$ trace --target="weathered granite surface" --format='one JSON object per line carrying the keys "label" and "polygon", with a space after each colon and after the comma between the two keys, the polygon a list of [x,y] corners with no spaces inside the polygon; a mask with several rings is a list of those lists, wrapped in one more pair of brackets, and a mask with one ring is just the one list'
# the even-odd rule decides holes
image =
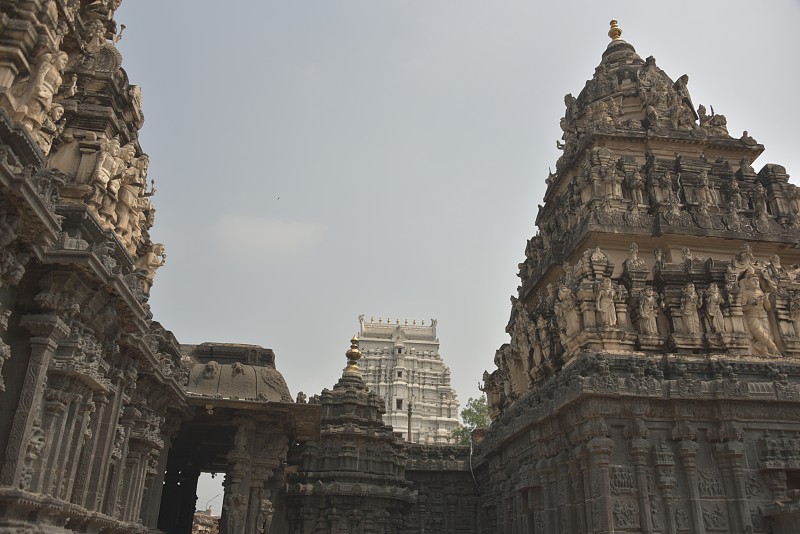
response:
{"label": "weathered granite surface", "polygon": [[729,136],[725,117],[692,104],[685,75],[674,81],[658,67],[652,56],[642,61],[612,20],[611,41],[597,69],[577,98],[567,94],[561,157],[549,178],[545,202],[537,217],[538,233],[528,242],[507,330],[512,340],[496,351],[496,370],[483,376],[493,422],[479,449],[478,472],[484,532],[795,532],[800,491],[800,311],[800,266],[797,191],[782,166],[767,163],[758,173],[751,165],[764,148],[745,132],[739,139]]}

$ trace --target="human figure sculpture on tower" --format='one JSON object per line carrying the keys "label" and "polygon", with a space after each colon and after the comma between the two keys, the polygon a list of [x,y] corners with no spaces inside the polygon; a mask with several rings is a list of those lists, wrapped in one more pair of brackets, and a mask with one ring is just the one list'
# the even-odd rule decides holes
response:
{"label": "human figure sculpture on tower", "polygon": [[697,335],[701,333],[700,320],[699,321],[698,309],[700,305],[699,299],[693,283],[688,283],[684,288],[682,292],[680,308],[682,316],[682,320],[685,332],[690,335]]}
{"label": "human figure sculpture on tower", "polygon": [[600,325],[606,327],[613,327],[617,326],[616,308],[614,300],[616,296],[616,292],[613,287],[612,282],[610,278],[603,278],[599,285],[597,292],[596,303],[596,307],[600,315]]}
{"label": "human figure sculpture on tower", "polygon": [[740,281],[740,286],[742,297],[742,308],[745,325],[750,335],[751,347],[755,354],[780,354],[779,350],[772,339],[768,313],[770,309],[770,304],[766,294],[761,289],[758,275],[754,272],[746,272],[744,276]]}
{"label": "human figure sculpture on tower", "polygon": [[647,286],[644,291],[639,297],[638,306],[640,329],[640,333],[647,335],[659,335],[657,323],[658,310],[660,306],[658,297],[654,292],[652,286]]}
{"label": "human figure sculpture on tower", "polygon": [[708,326],[707,330],[712,333],[721,333],[726,330],[725,326],[724,317],[721,308],[721,304],[725,301],[717,284],[712,282],[704,294],[704,308]]}

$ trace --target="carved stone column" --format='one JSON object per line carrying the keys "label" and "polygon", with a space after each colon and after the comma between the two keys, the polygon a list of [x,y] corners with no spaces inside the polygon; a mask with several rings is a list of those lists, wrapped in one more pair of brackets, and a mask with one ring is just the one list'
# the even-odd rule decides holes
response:
{"label": "carved stone column", "polygon": [[27,315],[21,318],[21,325],[29,330],[34,336],[30,339],[31,351],[25,378],[25,383],[15,413],[8,446],[0,473],[0,484],[19,488],[27,456],[38,454],[34,449],[28,454],[29,445],[34,435],[33,430],[40,413],[40,406],[46,375],[46,370],[60,339],[69,334],[69,329],[57,314]]}
{"label": "carved stone column", "polygon": [[105,437],[100,434],[101,424],[106,415],[109,403],[107,395],[101,394],[95,394],[92,400],[96,409],[91,415],[90,421],[86,429],[87,439],[82,450],[79,461],[79,465],[75,473],[74,482],[71,494],[71,502],[76,504],[85,506],[85,498],[88,487],[90,471],[93,464],[101,453],[99,450],[98,444],[104,441]]}
{"label": "carved stone column", "polygon": [[653,528],[651,516],[650,502],[648,492],[647,472],[648,464],[649,443],[646,439],[638,438],[632,438],[630,445],[630,452],[636,478],[636,485],[638,489],[638,501],[640,512],[640,526],[642,534],[649,534],[653,532]]}
{"label": "carved stone column", "polygon": [[680,458],[687,485],[687,499],[689,503],[691,512],[692,531],[699,534],[705,532],[700,497],[698,490],[698,481],[696,461],[697,450],[699,446],[696,442],[688,439],[684,439],[679,442],[678,454]]}
{"label": "carved stone column", "polygon": [[610,455],[615,443],[611,439],[604,436],[591,439],[587,445],[591,462],[592,530],[597,533],[609,533],[613,532],[612,521],[612,511],[609,473]]}
{"label": "carved stone column", "polygon": [[662,495],[664,499],[664,516],[665,522],[663,530],[664,534],[676,534],[674,497],[677,480],[675,470],[675,462],[673,453],[668,442],[660,439],[655,451],[657,483]]}
{"label": "carved stone column", "polygon": [[717,455],[723,475],[726,480],[728,509],[729,517],[733,518],[738,525],[732,525],[732,529],[742,532],[752,532],[752,522],[750,514],[743,463],[745,462],[745,447],[740,441],[730,441],[717,445]]}

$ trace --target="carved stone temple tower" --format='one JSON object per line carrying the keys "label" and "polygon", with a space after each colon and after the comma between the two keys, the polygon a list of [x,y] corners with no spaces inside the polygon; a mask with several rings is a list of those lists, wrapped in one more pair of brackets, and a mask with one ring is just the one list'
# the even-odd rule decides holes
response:
{"label": "carved stone temple tower", "polygon": [[452,432],[461,425],[458,420],[458,403],[455,390],[451,386],[450,371],[439,353],[439,342],[436,335],[437,320],[432,319],[430,324],[404,321],[402,325],[398,319],[395,323],[371,320],[367,322],[362,314],[359,318],[360,327],[359,336],[363,357],[362,372],[366,386],[386,401],[386,412],[383,417],[384,422],[394,427],[394,431],[408,441],[415,443],[453,443]]}
{"label": "carved stone temple tower", "polygon": [[149,237],[154,218],[152,179],[147,179],[149,159],[140,146],[138,133],[144,122],[140,88],[130,82],[116,44],[120,35],[114,16],[121,0],[0,0],[0,533],[190,533],[200,472],[225,473],[222,534],[285,532],[286,518],[283,477],[288,446],[319,437],[320,407],[292,402],[270,350],[247,345],[217,344],[183,346],[153,318],[148,302],[156,271],[165,261],[164,247]]}
{"label": "carved stone temple tower", "polygon": [[483,376],[493,422],[479,449],[478,469],[484,532],[790,533],[800,531],[800,193],[781,165],[765,164],[757,173],[751,165],[764,148],[746,133],[738,138],[729,135],[724,117],[691,100],[686,75],[672,80],[650,56],[642,60],[612,20],[609,43],[593,76],[576,98],[567,94],[563,130],[563,154],[548,179],[544,205],[537,216],[538,233],[528,242],[519,275],[522,281],[507,328],[512,341],[496,352],[496,370]]}
{"label": "carved stone temple tower", "polygon": [[348,363],[340,379],[332,390],[324,389],[320,397],[311,400],[322,405],[322,432],[319,440],[308,442],[291,453],[289,460],[293,467],[286,486],[290,533],[304,534],[308,533],[373,532],[383,534],[400,534],[417,496],[411,489],[413,483],[405,478],[406,453],[404,442],[394,436],[391,427],[383,423],[382,415],[384,411],[382,399],[365,385],[358,363],[361,355],[357,338],[353,338],[350,349],[346,352]]}

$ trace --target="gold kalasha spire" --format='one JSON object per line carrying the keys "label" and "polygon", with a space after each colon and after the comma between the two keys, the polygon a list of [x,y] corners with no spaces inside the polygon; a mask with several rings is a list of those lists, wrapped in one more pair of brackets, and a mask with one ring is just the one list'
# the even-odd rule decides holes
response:
{"label": "gold kalasha spire", "polygon": [[621,28],[618,25],[618,21],[613,18],[610,22],[610,29],[607,35],[613,40],[620,40],[622,32]]}
{"label": "gold kalasha spire", "polygon": [[352,337],[350,347],[346,354],[348,360],[348,364],[345,370],[345,374],[359,373],[358,361],[361,357],[361,353],[359,349],[359,341],[356,335]]}

